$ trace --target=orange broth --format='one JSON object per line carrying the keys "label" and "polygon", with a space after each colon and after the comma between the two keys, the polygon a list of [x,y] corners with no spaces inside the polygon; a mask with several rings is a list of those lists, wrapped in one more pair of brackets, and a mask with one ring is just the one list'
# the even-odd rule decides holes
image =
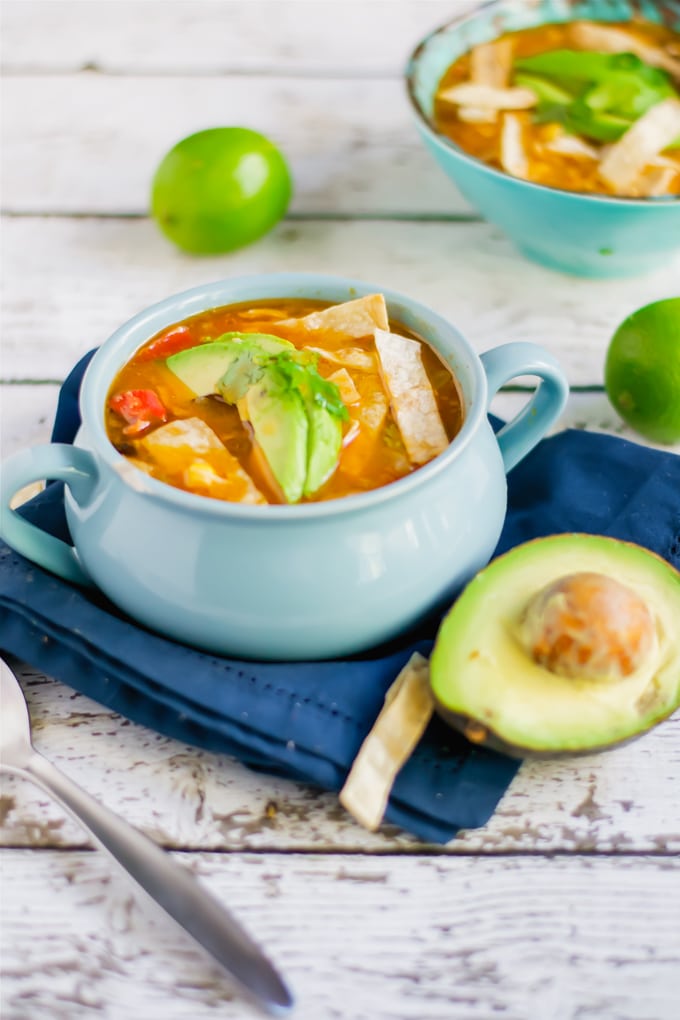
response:
{"label": "orange broth", "polygon": [[[154,390],[167,411],[167,420],[201,418],[238,460],[270,504],[283,502],[263,467],[252,440],[249,427],[243,424],[236,408],[213,396],[196,397],[165,364],[166,353],[154,357],[154,345],[162,351],[163,340],[179,330],[187,332],[186,348],[213,340],[228,332],[267,333],[292,342],[299,349],[309,346],[331,352],[351,347],[373,354],[375,369],[367,372],[348,368],[361,400],[348,406],[349,420],[342,425],[346,440],[351,429],[355,437],[342,448],[338,466],[326,483],[307,502],[330,500],[381,487],[415,471],[408,459],[401,436],[390,409],[377,435],[370,435],[358,422],[359,409],[376,393],[386,393],[379,371],[375,343],[372,337],[356,339],[331,330],[315,330],[313,334],[295,324],[280,325],[279,320],[302,317],[319,309],[329,307],[329,303],[303,299],[271,299],[258,303],[236,304],[207,311],[164,329],[140,348],[116,376],[109,391],[105,415],[107,434],[118,451],[160,480],[188,491],[179,463],[176,470],[160,473],[156,465],[144,464],[144,454],[125,431],[126,421],[109,406],[112,397],[128,390]],[[390,323],[390,330],[421,342],[423,363],[436,397],[437,404],[449,441],[459,432],[463,419],[462,400],[454,376],[430,347],[399,323]],[[326,378],[340,367],[319,356],[317,369]]]}
{"label": "orange broth", "polygon": [[[549,151],[544,146],[560,132],[559,125],[552,123],[534,124],[530,110],[518,114],[523,123],[523,140],[529,155],[529,179],[534,183],[566,190],[591,193],[614,194],[612,187],[599,177],[597,161]],[[461,149],[492,167],[501,170],[500,148],[502,116],[492,123],[472,123],[461,120],[454,105],[440,100],[435,96],[433,119],[438,131],[456,143]],[[569,23],[544,25],[507,34],[498,38],[514,40],[513,58],[525,58],[555,50],[571,48]],[[661,46],[671,45],[674,52],[680,53],[680,35],[663,26],[641,21],[626,24],[625,29],[643,41]],[[439,82],[437,93],[467,81],[470,77],[470,53],[465,53],[449,67]],[[677,172],[669,189],[672,194],[680,194],[680,149],[665,151],[664,157],[677,163]]]}

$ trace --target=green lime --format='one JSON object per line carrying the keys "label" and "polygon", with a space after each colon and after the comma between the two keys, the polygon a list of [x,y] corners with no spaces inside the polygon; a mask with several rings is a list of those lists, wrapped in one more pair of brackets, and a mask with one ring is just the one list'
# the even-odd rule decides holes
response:
{"label": "green lime", "polygon": [[199,254],[227,252],[249,244],[268,232],[285,215],[292,193],[291,177],[284,157],[274,144],[256,131],[239,127],[221,127],[201,131],[181,140],[165,155],[157,169],[152,182],[151,213],[165,235],[182,249]]}
{"label": "green lime", "polygon": [[605,388],[610,400],[623,419],[640,434],[658,443],[669,444],[680,441],[680,297],[662,300],[648,305],[633,313],[617,329],[608,348],[605,364]]}

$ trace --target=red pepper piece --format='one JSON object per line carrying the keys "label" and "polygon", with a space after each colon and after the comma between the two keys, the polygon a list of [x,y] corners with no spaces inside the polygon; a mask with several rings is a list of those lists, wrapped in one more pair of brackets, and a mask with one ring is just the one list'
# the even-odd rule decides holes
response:
{"label": "red pepper piece", "polygon": [[167,411],[155,391],[146,389],[137,389],[118,393],[110,398],[109,407],[128,422],[128,426],[122,430],[127,435],[138,435],[156,422],[164,422],[167,418]]}
{"label": "red pepper piece", "polygon": [[159,358],[165,358],[196,345],[197,341],[193,337],[191,331],[186,327],[179,327],[156,339],[138,355],[135,360],[143,362]]}

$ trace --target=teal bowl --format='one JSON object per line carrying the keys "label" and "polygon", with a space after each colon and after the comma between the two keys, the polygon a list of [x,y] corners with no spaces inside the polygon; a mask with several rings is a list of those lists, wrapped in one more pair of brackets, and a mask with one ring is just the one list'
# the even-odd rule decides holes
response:
{"label": "teal bowl", "polygon": [[631,199],[575,193],[516,179],[470,156],[435,129],[432,118],[434,94],[444,72],[455,60],[471,48],[508,32],[545,24],[581,19],[623,23],[637,15],[680,31],[680,4],[675,0],[663,2],[615,0],[498,0],[471,14],[459,17],[432,32],[414,48],[406,69],[406,83],[419,132],[428,150],[467,200],[490,222],[500,227],[526,257],[547,267],[580,276],[595,278],[632,276],[659,269],[680,252],[680,199]]}

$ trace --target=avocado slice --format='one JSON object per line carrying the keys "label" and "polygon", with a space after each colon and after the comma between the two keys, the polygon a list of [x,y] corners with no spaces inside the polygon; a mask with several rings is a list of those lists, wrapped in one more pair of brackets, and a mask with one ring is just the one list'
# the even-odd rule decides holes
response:
{"label": "avocado slice", "polygon": [[326,408],[310,400],[307,404],[307,414],[309,426],[306,478],[304,488],[304,496],[311,496],[322,486],[334,471],[338,463],[342,441],[342,421]]}
{"label": "avocado slice", "polygon": [[216,340],[200,344],[171,356],[166,359],[166,365],[184,384],[198,396],[209,395],[218,391],[218,383],[229,370],[234,370],[237,364],[253,369],[258,360],[290,350],[295,350],[294,345],[288,341],[268,334],[244,333],[231,332],[224,334]]}
{"label": "avocado slice", "polygon": [[287,386],[274,365],[264,369],[260,381],[249,387],[237,404],[241,418],[251,423],[255,441],[259,446],[288,504],[298,502],[303,495],[307,474],[307,455],[309,426],[303,398],[298,391]]}
{"label": "avocado slice", "polygon": [[655,725],[680,706],[680,573],[664,560],[640,546],[600,536],[570,534],[547,537],[518,546],[486,567],[469,583],[440,626],[431,660],[431,682],[438,712],[470,739],[518,757],[591,752],[634,738]]}

